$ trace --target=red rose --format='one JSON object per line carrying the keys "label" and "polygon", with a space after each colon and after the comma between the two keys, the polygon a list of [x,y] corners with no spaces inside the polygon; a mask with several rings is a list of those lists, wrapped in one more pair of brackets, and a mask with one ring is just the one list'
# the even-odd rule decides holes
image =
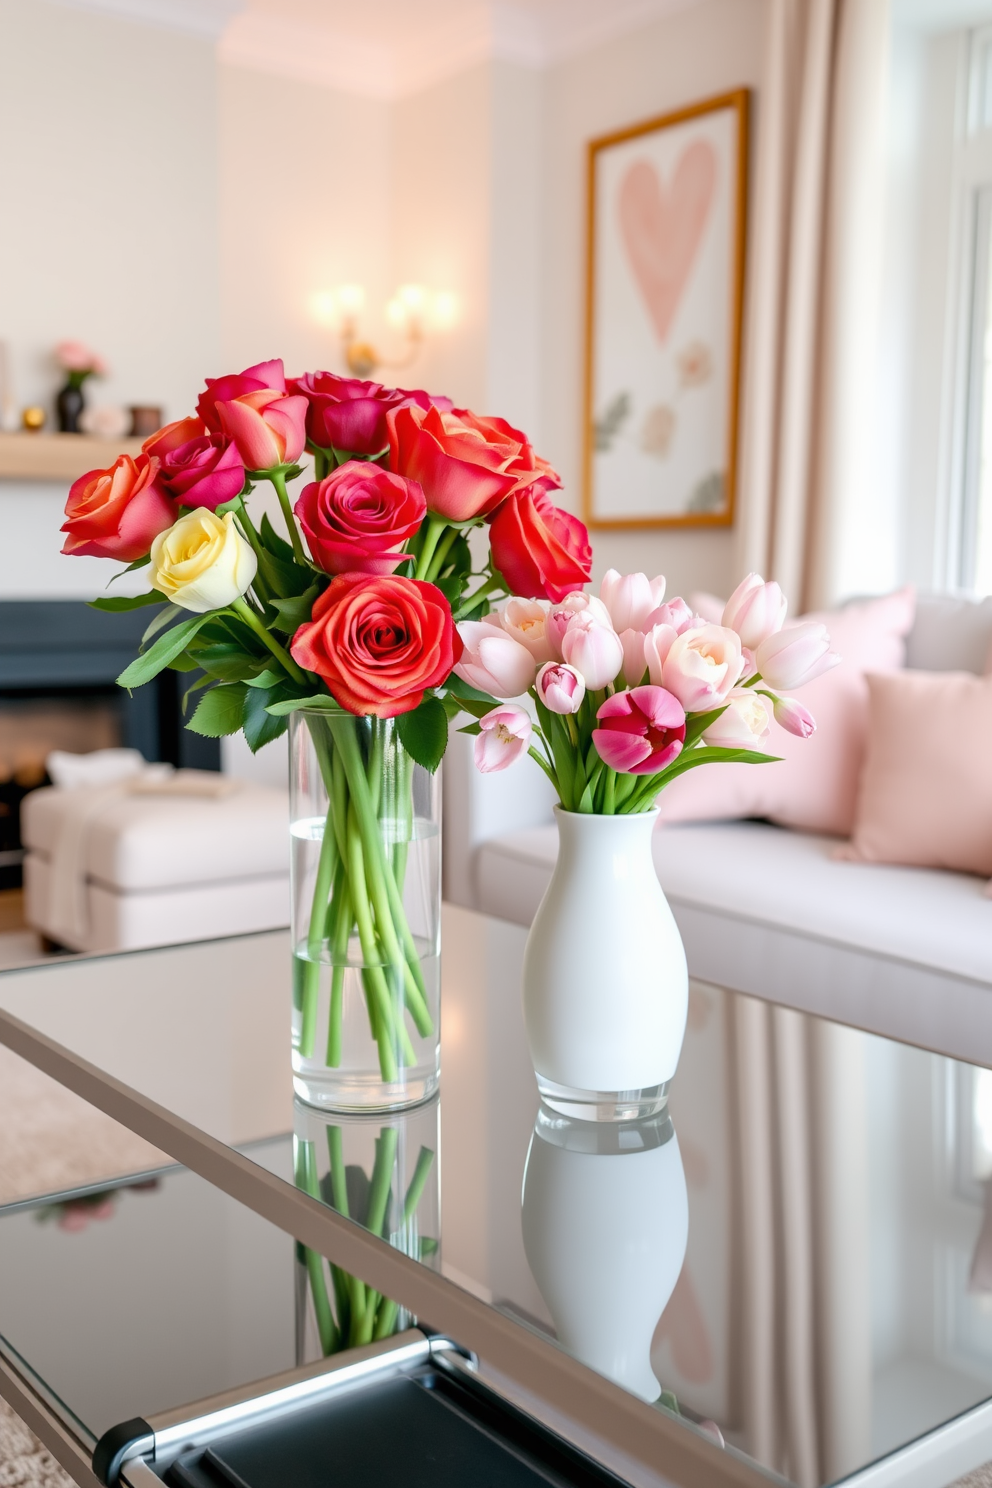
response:
{"label": "red rose", "polygon": [[306,485],[294,509],[304,533],[314,562],[331,575],[351,571],[380,575],[392,573],[403,560],[397,549],[418,530],[427,509],[420,485],[365,461],[348,461],[318,483]]}
{"label": "red rose", "polygon": [[385,449],[388,439],[386,416],[389,410],[412,405],[427,410],[433,402],[450,407],[449,400],[431,398],[426,392],[387,388],[374,382],[342,377],[326,372],[316,372],[288,381],[289,392],[306,396],[309,405],[306,422],[307,436],[313,445],[326,449],[332,448],[350,453],[374,455]]}
{"label": "red rose", "polygon": [[176,508],[159,484],[159,460],[142,453],[135,459],[122,454],[109,469],[91,471],[77,479],[70,488],[65,511],[67,520],[60,529],[68,535],[62,550],[64,554],[98,556],[132,562],[149,554],[153,539],[176,522]]}
{"label": "red rose", "polygon": [[315,603],[311,621],[300,626],[289,649],[298,664],[322,678],[337,701],[352,713],[385,718],[413,710],[422,702],[425,690],[445,682],[462,649],[447,600],[434,584],[395,576],[383,577],[350,573],[336,577]]}
{"label": "red rose", "polygon": [[493,563],[503,576],[513,594],[527,598],[545,598],[557,603],[589,581],[591,575],[592,551],[586,527],[580,520],[553,504],[540,487],[513,496],[501,506],[491,523],[490,542]]}
{"label": "red rose", "polygon": [[469,410],[407,407],[387,412],[390,469],[418,481],[423,487],[429,511],[454,523],[491,512],[514,491],[538,482],[544,487],[561,484],[549,465],[536,457],[526,437],[499,418],[478,417]]}
{"label": "red rose", "polygon": [[284,395],[286,388],[283,363],[280,358],[250,367],[240,374],[233,374],[217,379],[206,379],[206,388],[197,401],[197,413],[210,432],[222,432],[222,426],[217,409],[218,404],[268,389]]}
{"label": "red rose", "polygon": [[161,455],[161,481],[164,489],[183,506],[206,508],[212,510],[238,496],[244,487],[245,467],[234,443],[222,434],[203,434]]}

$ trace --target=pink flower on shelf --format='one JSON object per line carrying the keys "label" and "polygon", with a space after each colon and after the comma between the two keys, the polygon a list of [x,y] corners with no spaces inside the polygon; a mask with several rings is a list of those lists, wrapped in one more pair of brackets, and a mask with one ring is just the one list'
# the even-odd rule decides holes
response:
{"label": "pink flower on shelf", "polygon": [[577,714],[586,690],[586,684],[581,674],[575,667],[556,662],[547,662],[539,671],[534,685],[539,699],[551,712],[561,715]]}
{"label": "pink flower on shelf", "polygon": [[665,576],[658,576],[650,580],[643,571],[621,576],[617,570],[611,569],[604,575],[600,588],[600,598],[609,612],[613,627],[621,634],[628,629],[643,631],[646,627],[650,615],[663,602],[666,584]]}
{"label": "pink flower on shelf", "polygon": [[816,724],[812,714],[800,703],[793,698],[774,696],[773,701],[774,716],[779,725],[798,737],[809,738],[815,730]]}
{"label": "pink flower on shelf", "polygon": [[601,689],[616,679],[624,663],[624,651],[620,638],[612,628],[597,623],[588,612],[574,618],[566,630],[561,643],[562,654],[565,662],[580,671],[589,690]]}
{"label": "pink flower on shelf", "polygon": [[739,678],[744,665],[740,639],[734,631],[722,626],[704,625],[681,632],[672,642],[662,665],[663,685],[678,698],[687,712],[703,712],[722,706]]}
{"label": "pink flower on shelf", "polygon": [[831,651],[829,634],[825,626],[818,622],[810,621],[796,624],[767,637],[756,649],[757,670],[773,689],[789,689],[801,687],[839,663],[840,657]]}
{"label": "pink flower on shelf", "polygon": [[106,362],[82,342],[74,340],[65,340],[57,344],[55,353],[57,361],[63,370],[71,374],[104,376],[107,370]]}
{"label": "pink flower on shelf", "polygon": [[737,587],[726,604],[721,623],[737,632],[744,647],[753,651],[769,636],[781,630],[787,612],[787,602],[778,583],[772,582],[766,583],[758,574],[750,573]]}
{"label": "pink flower on shelf", "polygon": [[466,621],[457,627],[464,649],[460,660],[453,670],[472,687],[501,699],[523,695],[533,683],[537,667],[534,657],[527,648],[493,623]]}
{"label": "pink flower on shelf", "polygon": [[490,773],[503,770],[515,762],[528,748],[533,728],[532,721],[524,709],[509,704],[490,711],[479,720],[480,732],[475,741],[474,756],[476,766],[481,773]]}
{"label": "pink flower on shelf", "polygon": [[599,757],[611,768],[621,773],[648,774],[659,772],[672,762],[682,750],[686,729],[685,711],[677,698],[663,688],[647,685],[614,694],[603,703],[596,714],[601,726],[593,731],[592,738]]}

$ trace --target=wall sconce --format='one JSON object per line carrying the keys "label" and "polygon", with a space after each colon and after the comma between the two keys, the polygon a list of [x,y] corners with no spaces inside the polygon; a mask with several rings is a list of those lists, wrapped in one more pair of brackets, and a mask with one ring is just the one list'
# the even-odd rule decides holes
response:
{"label": "wall sconce", "polygon": [[386,320],[402,337],[406,344],[405,353],[398,359],[387,359],[359,335],[359,320],[366,301],[362,286],[351,284],[320,292],[313,297],[312,305],[315,318],[340,336],[344,358],[349,372],[355,377],[367,379],[379,368],[402,369],[414,361],[425,338],[432,331],[443,331],[453,325],[457,316],[457,299],[451,292],[433,291],[421,285],[407,284],[400,286],[385,308]]}

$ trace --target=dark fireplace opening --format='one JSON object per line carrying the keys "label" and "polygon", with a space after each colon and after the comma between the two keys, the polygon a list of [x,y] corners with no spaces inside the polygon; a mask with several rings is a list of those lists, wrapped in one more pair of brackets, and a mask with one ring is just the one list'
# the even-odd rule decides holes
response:
{"label": "dark fireplace opening", "polygon": [[54,748],[76,753],[121,746],[137,748],[149,761],[166,761],[176,766],[220,770],[220,742],[187,732],[180,701],[197,674],[168,672],[129,695],[114,680],[136,654],[141,637],[156,611],[153,607],[108,615],[77,601],[0,601],[0,890],[20,887],[23,852],[20,831],[20,807],[26,793],[48,782],[44,761]]}

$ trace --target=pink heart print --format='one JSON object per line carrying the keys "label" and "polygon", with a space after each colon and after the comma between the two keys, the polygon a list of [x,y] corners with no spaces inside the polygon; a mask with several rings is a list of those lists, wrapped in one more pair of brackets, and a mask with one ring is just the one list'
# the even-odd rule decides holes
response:
{"label": "pink heart print", "polygon": [[665,342],[700,246],[715,189],[717,170],[716,152],[708,140],[698,139],[687,145],[679,158],[667,190],[653,165],[644,159],[633,162],[622,179],[619,195],[619,218],[628,259],[648,309],[659,341]]}

